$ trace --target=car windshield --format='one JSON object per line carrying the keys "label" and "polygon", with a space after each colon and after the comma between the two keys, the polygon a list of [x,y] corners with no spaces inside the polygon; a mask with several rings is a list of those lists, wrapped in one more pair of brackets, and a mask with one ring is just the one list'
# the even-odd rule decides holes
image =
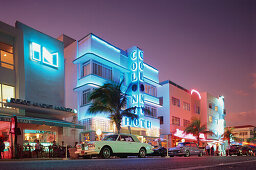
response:
{"label": "car windshield", "polygon": [[116,141],[117,137],[119,136],[117,135],[107,135],[109,136],[105,136],[103,139],[103,141]]}
{"label": "car windshield", "polygon": [[177,147],[183,147],[184,145],[184,143],[178,143]]}

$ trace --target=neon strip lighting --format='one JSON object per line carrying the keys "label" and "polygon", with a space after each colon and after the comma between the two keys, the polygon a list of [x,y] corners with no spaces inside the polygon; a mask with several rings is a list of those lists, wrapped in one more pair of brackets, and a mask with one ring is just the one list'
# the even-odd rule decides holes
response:
{"label": "neon strip lighting", "polygon": [[144,66],[145,66],[149,69],[158,73],[158,70],[149,65],[145,63],[144,62]]}
{"label": "neon strip lighting", "polygon": [[199,92],[197,90],[193,89],[191,91],[191,96],[194,92],[195,93],[199,96],[200,101],[201,100],[201,96]]}
{"label": "neon strip lighting", "polygon": [[113,46],[103,40],[102,40],[99,38],[93,35],[91,36],[92,38],[93,39],[99,42],[100,43],[101,43],[106,46],[116,51],[116,52],[120,52],[120,50]]}
{"label": "neon strip lighting", "polygon": [[[176,133],[175,131],[174,136],[176,136],[180,138],[189,139],[196,140],[196,137],[191,134],[185,134],[184,131],[177,129],[176,128]],[[205,139],[205,138],[204,134],[200,133],[199,136],[199,138],[204,139]]]}

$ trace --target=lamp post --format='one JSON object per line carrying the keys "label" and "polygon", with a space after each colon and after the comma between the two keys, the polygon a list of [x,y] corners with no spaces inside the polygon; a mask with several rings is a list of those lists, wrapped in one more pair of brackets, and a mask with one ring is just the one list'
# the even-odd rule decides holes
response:
{"label": "lamp post", "polygon": [[98,135],[99,141],[100,139],[100,135],[101,137],[102,133],[101,129],[98,129],[96,132],[96,134]]}
{"label": "lamp post", "polygon": [[171,134],[164,134],[162,135],[167,135],[167,141],[166,139],[167,143],[167,153],[166,158],[169,158],[170,157],[168,152],[169,150],[169,135]]}

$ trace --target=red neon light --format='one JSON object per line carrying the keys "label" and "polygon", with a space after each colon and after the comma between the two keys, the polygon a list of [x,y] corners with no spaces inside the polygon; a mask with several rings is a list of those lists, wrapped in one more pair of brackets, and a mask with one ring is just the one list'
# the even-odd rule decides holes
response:
{"label": "red neon light", "polygon": [[[185,134],[184,131],[177,129],[176,128],[176,133],[175,131],[174,136],[176,136],[180,138],[188,139],[197,140],[196,137],[191,134]],[[204,139],[205,139],[205,135],[201,133],[200,132],[199,138]]]}
{"label": "red neon light", "polygon": [[197,90],[193,89],[191,91],[191,96],[194,92],[195,93],[199,96],[200,101],[201,100],[201,96],[199,92]]}

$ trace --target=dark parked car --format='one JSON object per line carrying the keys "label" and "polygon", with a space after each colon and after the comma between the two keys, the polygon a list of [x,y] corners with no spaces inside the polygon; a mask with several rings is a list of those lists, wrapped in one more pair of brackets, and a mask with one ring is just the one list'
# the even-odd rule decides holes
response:
{"label": "dark parked car", "polygon": [[247,146],[243,146],[242,149],[242,155],[251,156],[253,155],[253,151],[251,147]]}
{"label": "dark parked car", "polygon": [[174,148],[170,148],[168,152],[169,156],[182,156],[189,157],[191,155],[195,155],[202,156],[203,154],[203,150],[202,150],[198,147],[196,143],[190,142],[184,142],[182,143],[177,143],[179,144],[175,147]]}
{"label": "dark parked car", "polygon": [[238,156],[242,155],[242,146],[238,145],[232,145],[231,147],[230,145],[229,153],[230,157],[232,155],[237,155]]}
{"label": "dark parked car", "polygon": [[163,147],[159,146],[154,146],[153,151],[153,153],[149,155],[154,156],[158,156],[165,157],[167,154],[167,149]]}

